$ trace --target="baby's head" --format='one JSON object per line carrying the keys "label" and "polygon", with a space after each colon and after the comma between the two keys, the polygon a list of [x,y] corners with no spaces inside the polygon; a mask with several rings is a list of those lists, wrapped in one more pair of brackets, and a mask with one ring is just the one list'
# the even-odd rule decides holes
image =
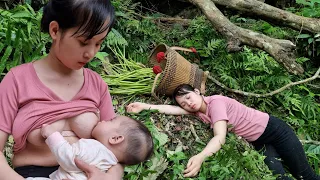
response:
{"label": "baby's head", "polygon": [[128,117],[124,116],[118,116],[110,121],[99,122],[92,132],[92,135],[95,139],[103,144],[115,154],[120,163],[127,165],[133,165],[138,164],[145,161],[149,159],[153,152],[153,148],[154,146],[152,137],[150,132],[146,126],[142,123],[138,121]]}
{"label": "baby's head", "polygon": [[195,88],[188,84],[182,84],[175,88],[175,89],[173,93],[173,99],[175,103],[187,111],[191,112],[195,112],[199,111],[203,103],[203,99],[201,95],[199,90]]}

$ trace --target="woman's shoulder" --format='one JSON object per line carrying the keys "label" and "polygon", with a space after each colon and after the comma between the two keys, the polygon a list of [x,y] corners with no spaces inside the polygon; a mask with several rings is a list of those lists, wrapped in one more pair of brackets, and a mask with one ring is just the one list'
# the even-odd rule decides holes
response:
{"label": "woman's shoulder", "polygon": [[96,72],[88,68],[84,68],[85,73],[85,77],[87,78],[89,87],[95,87],[94,89],[105,91],[106,88],[107,90],[107,85],[100,75]]}
{"label": "woman's shoulder", "polygon": [[94,75],[99,76],[99,74],[93,70],[89,68],[83,68],[84,70],[85,71],[89,73]]}
{"label": "woman's shoulder", "polygon": [[92,77],[90,78],[94,78],[99,80],[103,80],[100,74],[99,74],[95,71],[91,69],[87,68],[84,68],[84,71],[90,76]]}
{"label": "woman's shoulder", "polygon": [[30,79],[31,72],[30,70],[30,66],[33,64],[29,63],[24,63],[26,64],[22,64],[14,67],[10,69],[10,70],[7,75],[9,75],[10,74],[12,78],[16,79],[20,79],[22,80],[26,79]]}
{"label": "woman's shoulder", "polygon": [[25,73],[29,71],[30,69],[30,65],[31,67],[32,63],[24,63],[26,64],[22,64],[14,67],[9,70],[15,74],[24,73]]}
{"label": "woman's shoulder", "polygon": [[212,107],[216,108],[217,106],[226,107],[232,104],[239,103],[236,100],[226,96],[220,95],[214,95],[210,96],[204,97],[205,102],[207,103],[209,108],[214,108]]}
{"label": "woman's shoulder", "polygon": [[87,76],[90,80],[91,81],[95,83],[101,83],[103,80],[99,74],[93,70],[88,68],[84,68],[84,70]]}
{"label": "woman's shoulder", "polygon": [[210,96],[204,96],[204,98],[206,102],[219,101],[219,100],[224,101],[231,99],[231,98],[221,95],[214,95]]}

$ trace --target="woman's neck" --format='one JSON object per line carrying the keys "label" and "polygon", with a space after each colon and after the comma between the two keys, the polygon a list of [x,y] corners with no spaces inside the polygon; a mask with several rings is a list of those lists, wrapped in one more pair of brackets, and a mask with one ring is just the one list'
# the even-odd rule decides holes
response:
{"label": "woman's neck", "polygon": [[65,66],[54,54],[50,52],[48,55],[48,56],[43,59],[45,63],[48,67],[51,70],[59,74],[64,75],[69,75],[75,71]]}
{"label": "woman's neck", "polygon": [[200,112],[206,114],[207,106],[206,101],[205,103],[203,96],[202,98],[202,102],[201,106],[199,110]]}

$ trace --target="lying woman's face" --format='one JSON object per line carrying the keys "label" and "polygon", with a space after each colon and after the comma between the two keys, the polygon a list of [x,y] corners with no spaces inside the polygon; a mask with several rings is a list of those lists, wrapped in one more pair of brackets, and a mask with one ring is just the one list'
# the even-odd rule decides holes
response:
{"label": "lying woman's face", "polygon": [[177,103],[184,109],[187,111],[191,112],[195,112],[199,111],[203,100],[201,95],[200,94],[200,93],[193,91],[188,92],[190,93],[181,96],[177,96],[176,99]]}

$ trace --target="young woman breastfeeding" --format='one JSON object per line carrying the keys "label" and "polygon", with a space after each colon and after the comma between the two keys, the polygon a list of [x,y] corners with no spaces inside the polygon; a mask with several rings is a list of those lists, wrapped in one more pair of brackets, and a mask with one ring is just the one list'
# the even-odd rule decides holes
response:
{"label": "young woman breastfeeding", "polygon": [[[42,59],[12,68],[2,80],[0,86],[0,179],[16,180],[31,177],[47,177],[59,168],[57,161],[46,144],[44,139],[41,135],[40,130],[43,124],[49,124],[57,131],[62,133],[64,137],[69,143],[73,143],[82,138],[90,139],[92,130],[99,121],[109,121],[116,116],[112,105],[112,101],[107,85],[97,73],[84,67],[95,55],[99,50],[101,44],[112,27],[115,16],[114,10],[109,0],[50,0],[43,10],[43,16],[41,22],[42,31],[48,33],[52,39],[52,45],[48,55]],[[118,164],[112,167],[105,173],[96,168],[77,160],[75,160],[80,169],[85,170],[89,180],[112,179],[121,179],[123,174],[123,167]],[[13,136],[15,142],[13,150],[14,155],[12,161],[14,169],[9,166],[5,157],[2,152],[9,134]]]}

